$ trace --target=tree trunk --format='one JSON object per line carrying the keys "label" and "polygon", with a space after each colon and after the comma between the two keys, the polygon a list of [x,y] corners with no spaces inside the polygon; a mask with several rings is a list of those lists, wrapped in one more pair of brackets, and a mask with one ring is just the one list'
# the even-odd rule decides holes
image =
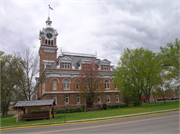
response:
{"label": "tree trunk", "polygon": [[92,111],[94,111],[93,102],[94,101],[91,101]]}
{"label": "tree trunk", "polygon": [[140,94],[139,97],[140,107],[142,107],[142,100]]}
{"label": "tree trunk", "polygon": [[3,108],[3,112],[2,115],[7,115],[8,108]]}
{"label": "tree trunk", "polygon": [[163,96],[164,103],[166,103],[165,100],[164,93]]}
{"label": "tree trunk", "polygon": [[156,103],[156,100],[155,95],[153,95],[155,103]]}
{"label": "tree trunk", "polygon": [[147,95],[146,102],[147,100],[147,104],[150,104],[149,95]]}

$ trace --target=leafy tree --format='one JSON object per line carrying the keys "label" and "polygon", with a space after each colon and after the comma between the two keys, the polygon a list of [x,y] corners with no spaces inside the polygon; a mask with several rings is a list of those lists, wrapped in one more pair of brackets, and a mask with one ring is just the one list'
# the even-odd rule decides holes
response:
{"label": "leafy tree", "polygon": [[20,58],[15,55],[9,54],[10,55],[5,55],[5,53],[1,51],[0,52],[1,70],[1,106],[2,114],[5,115],[6,115],[8,110],[9,104],[12,100],[14,102],[19,99],[24,99],[19,97],[21,96],[21,95],[17,89],[18,86],[20,85],[19,80],[22,79],[21,74],[23,74],[23,70],[21,65],[22,61],[21,58]]}
{"label": "leafy tree", "polygon": [[160,61],[161,57],[155,53],[149,50],[141,48],[137,49],[131,49],[125,48],[124,52],[120,58],[120,60],[118,63],[118,67],[116,68],[116,72],[114,73],[115,79],[115,83],[119,88],[124,87],[119,91],[124,94],[122,95],[128,96],[132,95],[131,96],[138,98],[139,102],[139,105],[142,106],[142,102],[141,97],[143,92],[145,96],[149,105],[149,100],[151,89],[157,84],[157,80],[160,79],[160,74],[161,70],[160,65]]}
{"label": "leafy tree", "polygon": [[104,90],[104,85],[101,79],[100,71],[98,69],[97,65],[92,61],[87,61],[87,63],[86,61],[84,65],[83,63],[83,67],[81,71],[80,70],[80,74],[79,76],[80,82],[79,91],[81,98],[84,98],[86,102],[86,103],[90,103],[92,108],[92,110],[94,110],[93,107],[93,102],[97,100],[98,96],[102,94]]}
{"label": "leafy tree", "polygon": [[180,39],[179,41],[177,37],[175,41],[173,45],[173,43],[169,43],[165,46],[167,47],[162,47],[162,46],[160,47],[161,51],[160,54],[162,55],[163,59],[163,69],[164,69],[169,72],[166,77],[166,78],[170,80],[170,79],[174,81],[175,79],[176,83],[174,84],[179,83],[179,55]]}

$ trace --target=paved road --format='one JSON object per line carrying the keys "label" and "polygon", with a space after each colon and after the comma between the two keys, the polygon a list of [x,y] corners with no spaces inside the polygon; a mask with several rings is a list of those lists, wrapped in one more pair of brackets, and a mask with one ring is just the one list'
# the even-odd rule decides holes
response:
{"label": "paved road", "polygon": [[63,125],[46,127],[28,128],[22,129],[18,129],[2,131],[1,133],[6,133],[10,134],[19,133],[43,134],[62,133],[75,133],[73,134],[82,133],[95,133],[93,134],[102,133],[118,133],[116,134],[125,133],[154,133],[152,134],[161,133],[166,133],[170,134],[175,133],[179,134],[180,131],[179,126],[179,122],[180,112],[171,112],[173,113],[169,113],[154,115],[137,117],[122,119],[113,120],[97,122],[85,123],[79,124]]}

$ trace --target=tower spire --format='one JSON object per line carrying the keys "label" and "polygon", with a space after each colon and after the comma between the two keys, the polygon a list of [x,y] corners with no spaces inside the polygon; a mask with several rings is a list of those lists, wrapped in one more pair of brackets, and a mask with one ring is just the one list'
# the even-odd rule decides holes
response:
{"label": "tower spire", "polygon": [[50,19],[50,18],[49,16],[46,22],[46,26],[51,26],[52,22]]}

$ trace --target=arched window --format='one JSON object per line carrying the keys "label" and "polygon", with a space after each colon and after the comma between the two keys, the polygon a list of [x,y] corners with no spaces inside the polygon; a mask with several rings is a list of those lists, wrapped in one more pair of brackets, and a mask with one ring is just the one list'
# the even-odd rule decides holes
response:
{"label": "arched window", "polygon": [[48,45],[50,45],[50,39],[48,42]]}
{"label": "arched window", "polygon": [[45,41],[45,44],[47,44],[47,38]]}
{"label": "arched window", "polygon": [[110,88],[109,84],[109,80],[105,80],[104,82],[105,86],[105,89],[109,89]]}
{"label": "arched window", "polygon": [[53,81],[53,90],[57,90],[56,81]]}
{"label": "arched window", "polygon": [[68,79],[64,79],[63,82],[63,90],[70,90],[70,81]]}
{"label": "arched window", "polygon": [[79,90],[79,82],[76,82],[76,90]]}
{"label": "arched window", "polygon": [[51,45],[53,45],[53,40],[51,40]]}

